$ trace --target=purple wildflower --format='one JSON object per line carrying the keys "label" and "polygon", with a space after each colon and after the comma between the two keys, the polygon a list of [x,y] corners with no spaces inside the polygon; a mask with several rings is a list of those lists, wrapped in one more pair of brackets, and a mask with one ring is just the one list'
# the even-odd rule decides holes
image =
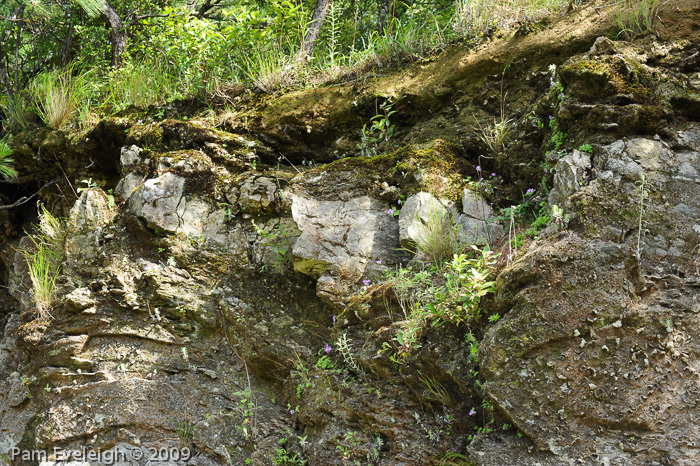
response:
{"label": "purple wildflower", "polygon": [[365,286],[369,286],[371,284],[371,280],[369,279],[365,279],[364,278],[363,283]]}
{"label": "purple wildflower", "polygon": [[289,411],[291,415],[293,415],[295,411],[295,409],[294,411],[293,409]]}
{"label": "purple wildflower", "polygon": [[335,313],[332,317],[333,324],[334,323],[336,323],[337,319]]}
{"label": "purple wildflower", "polygon": [[479,165],[477,165],[476,169],[479,173],[481,170],[481,166]]}
{"label": "purple wildflower", "polygon": [[326,344],[324,349],[326,353],[326,354],[330,354],[331,350],[332,352],[332,347],[328,344]]}
{"label": "purple wildflower", "polygon": [[376,263],[377,264],[382,264],[382,261],[381,260],[377,260]]}
{"label": "purple wildflower", "polygon": [[491,177],[495,177],[496,175],[495,171],[494,173],[491,173]]}
{"label": "purple wildflower", "polygon": [[387,211],[387,215],[393,215],[395,211],[394,210],[393,208],[389,208]]}
{"label": "purple wildflower", "polygon": [[402,202],[400,198],[398,201],[398,205],[401,205]]}
{"label": "purple wildflower", "polygon": [[471,409],[469,412],[469,416],[474,416],[476,413],[474,409]]}
{"label": "purple wildflower", "polygon": [[526,195],[530,195],[530,194],[534,193],[534,189],[533,188],[529,188],[526,192]]}
{"label": "purple wildflower", "polygon": [[482,178],[479,179],[480,182],[484,180],[483,176]]}

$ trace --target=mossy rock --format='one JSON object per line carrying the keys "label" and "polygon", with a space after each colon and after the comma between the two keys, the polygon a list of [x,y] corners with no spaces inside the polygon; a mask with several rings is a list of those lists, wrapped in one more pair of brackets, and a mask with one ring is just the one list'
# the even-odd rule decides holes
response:
{"label": "mossy rock", "polygon": [[[314,196],[324,197],[323,187],[314,185],[317,175],[330,174],[329,179],[335,182],[344,174],[349,175],[352,180],[352,195],[366,195],[381,197],[389,193],[390,201],[398,201],[399,195],[406,196],[422,191],[432,192],[437,197],[450,199],[455,201],[459,200],[469,166],[467,162],[460,158],[455,147],[441,138],[425,144],[405,146],[393,152],[372,157],[353,157],[340,160],[304,173],[298,185]],[[387,191],[383,183],[400,189]]]}

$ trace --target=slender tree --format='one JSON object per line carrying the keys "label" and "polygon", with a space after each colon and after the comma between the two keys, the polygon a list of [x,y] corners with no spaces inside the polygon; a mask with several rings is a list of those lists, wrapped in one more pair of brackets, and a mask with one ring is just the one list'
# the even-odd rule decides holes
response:
{"label": "slender tree", "polygon": [[299,54],[298,61],[305,63],[312,54],[316,45],[322,27],[328,12],[332,0],[316,0],[316,4],[308,30],[306,33],[302,47]]}

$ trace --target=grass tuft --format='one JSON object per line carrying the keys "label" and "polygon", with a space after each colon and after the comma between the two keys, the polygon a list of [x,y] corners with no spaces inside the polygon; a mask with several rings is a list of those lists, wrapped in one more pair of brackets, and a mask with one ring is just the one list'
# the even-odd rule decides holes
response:
{"label": "grass tuft", "polygon": [[12,154],[12,150],[9,145],[6,137],[1,139],[0,140],[0,175],[7,180],[11,180],[17,178],[18,174],[14,167],[14,160],[9,156]]}
{"label": "grass tuft", "polygon": [[37,317],[42,321],[48,321],[52,319],[51,313],[56,281],[60,273],[63,259],[66,237],[66,228],[65,221],[54,216],[47,210],[45,206],[41,205],[39,214],[40,222],[36,228],[37,232],[34,236],[30,237],[33,243],[33,248],[19,251],[24,255],[29,270],[29,274],[32,284],[32,298],[36,307]]}

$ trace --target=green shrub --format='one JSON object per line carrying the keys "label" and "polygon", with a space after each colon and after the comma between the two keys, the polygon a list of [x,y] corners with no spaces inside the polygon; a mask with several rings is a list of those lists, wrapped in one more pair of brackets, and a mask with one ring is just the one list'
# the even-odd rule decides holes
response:
{"label": "green shrub", "polygon": [[473,245],[471,254],[454,254],[451,260],[443,265],[434,265],[421,269],[400,269],[389,276],[389,284],[404,311],[406,319],[399,323],[400,327],[395,338],[402,351],[407,352],[412,348],[419,347],[418,339],[420,334],[427,324],[439,325],[445,322],[456,324],[476,322],[481,316],[481,298],[495,290],[495,282],[489,279],[497,257],[489,250],[480,250]]}

